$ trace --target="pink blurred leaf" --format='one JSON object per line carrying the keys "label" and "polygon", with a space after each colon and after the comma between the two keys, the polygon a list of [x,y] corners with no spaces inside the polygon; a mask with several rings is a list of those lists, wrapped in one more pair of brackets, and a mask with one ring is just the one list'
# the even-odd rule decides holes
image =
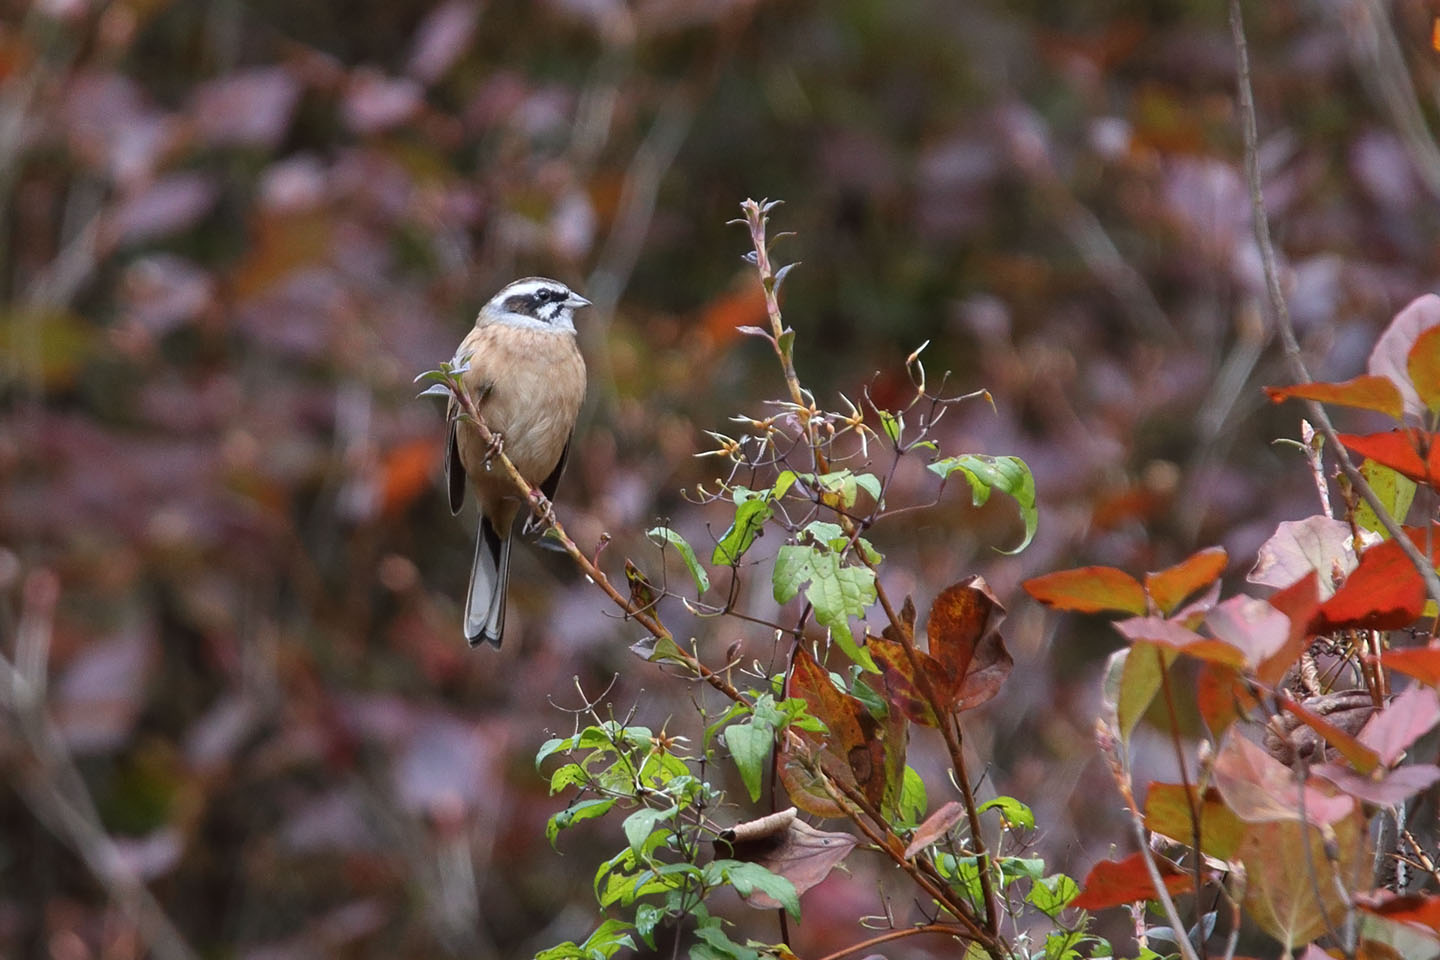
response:
{"label": "pink blurred leaf", "polygon": [[122,243],[139,243],[179,232],[194,225],[211,210],[217,196],[217,189],[209,176],[195,172],[182,172],[163,177],[123,199],[113,213],[110,226]]}
{"label": "pink blurred leaf", "polygon": [[188,110],[198,138],[208,146],[249,146],[274,148],[287,130],[301,91],[299,80],[283,67],[263,67],[232,73],[198,87],[191,99]]}
{"label": "pink blurred leaf", "polygon": [[1286,615],[1266,601],[1245,596],[1235,596],[1211,610],[1205,621],[1211,633],[1217,638],[1243,651],[1247,662],[1252,667],[1264,661],[1284,646],[1290,634],[1290,621]]}
{"label": "pink blurred leaf", "polygon": [[344,97],[343,112],[347,125],[358,133],[371,134],[385,131],[405,123],[419,110],[423,101],[423,90],[417,82],[408,78],[392,78],[371,67],[359,67],[351,73]]}
{"label": "pink blurred leaf", "polygon": [[942,837],[965,816],[965,809],[958,801],[949,801],[929,817],[918,827],[907,848],[904,855],[907,859],[912,858],[927,846]]}
{"label": "pink blurred leaf", "polygon": [[1359,564],[1354,550],[1351,528],[1345,522],[1318,515],[1298,521],[1283,521],[1277,526],[1276,531],[1259,549],[1256,563],[1246,578],[1249,582],[1281,588],[1289,587],[1312,571],[1319,575],[1320,600],[1328,599],[1335,591],[1335,583]]}
{"label": "pink blurred leaf", "polygon": [[407,73],[426,84],[432,84],[441,78],[469,47],[479,19],[479,5],[465,0],[451,0],[436,7],[425,16],[416,33],[407,67]]}
{"label": "pink blurred leaf", "polygon": [[148,630],[135,628],[110,639],[87,644],[63,671],[55,690],[53,700],[57,721],[65,741],[76,753],[104,753],[123,746],[127,741],[143,706],[144,691],[154,652],[154,641]]}
{"label": "pink blurred leaf", "polygon": [[1293,771],[1268,755],[1264,750],[1231,730],[1217,755],[1213,766],[1214,784],[1236,817],[1250,823],[1305,820],[1318,826],[1331,824],[1348,814],[1354,807],[1354,801],[1345,796],[1331,797],[1308,785],[1302,787]]}
{"label": "pink blurred leaf", "polygon": [[1430,764],[1406,765],[1377,777],[1362,775],[1347,766],[1339,764],[1321,764],[1310,768],[1311,772],[1333,784],[1346,794],[1364,802],[1384,807],[1397,805],[1440,780],[1440,767]]}
{"label": "pink blurred leaf", "polygon": [[209,273],[191,261],[169,254],[158,254],[137,259],[126,270],[121,281],[120,292],[126,315],[152,335],[160,336],[201,315],[214,302],[215,282]]}
{"label": "pink blurred leaf", "polygon": [[1410,745],[1440,722],[1440,699],[1433,688],[1415,685],[1408,688],[1372,716],[1358,736],[1359,740],[1376,751],[1382,764],[1390,766],[1396,763]]}

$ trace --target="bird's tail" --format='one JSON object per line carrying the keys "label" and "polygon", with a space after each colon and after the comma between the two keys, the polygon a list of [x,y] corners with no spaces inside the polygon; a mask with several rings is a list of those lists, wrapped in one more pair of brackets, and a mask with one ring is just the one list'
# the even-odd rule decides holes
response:
{"label": "bird's tail", "polygon": [[483,640],[498,648],[501,644],[504,622],[511,540],[509,536],[501,537],[487,517],[481,517],[464,617],[466,639],[473,648]]}

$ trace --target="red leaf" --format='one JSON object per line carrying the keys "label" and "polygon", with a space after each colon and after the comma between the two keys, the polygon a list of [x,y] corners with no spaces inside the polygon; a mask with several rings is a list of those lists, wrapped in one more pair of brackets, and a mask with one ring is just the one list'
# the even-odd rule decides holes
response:
{"label": "red leaf", "polygon": [[[1437,446],[1435,434],[1417,430],[1409,429],[1365,435],[1339,434],[1338,438],[1343,445],[1353,451],[1391,468],[1419,483],[1432,484],[1432,478],[1440,477],[1440,450]],[[1428,450],[1428,458],[1423,461],[1419,451],[1422,445]]]}
{"label": "red leaf", "polygon": [[1401,649],[1384,652],[1381,657],[1382,665],[1412,677],[1430,686],[1440,685],[1440,641],[1426,647]]}
{"label": "red leaf", "polygon": [[1310,383],[1278,388],[1266,386],[1265,391],[1272,401],[1278,403],[1289,398],[1304,398],[1341,406],[1378,411],[1399,420],[1403,417],[1404,409],[1402,393],[1387,376],[1362,375],[1351,380],[1337,383]]}
{"label": "red leaf", "polygon": [[1145,589],[1135,578],[1116,568],[1101,566],[1091,566],[1053,573],[1025,581],[1022,587],[1040,602],[1057,609],[1088,613],[1116,611],[1140,615],[1146,611]]}
{"label": "red leaf", "polygon": [[[1118,861],[1107,860],[1098,862],[1086,876],[1081,894],[1072,901],[1070,906],[1078,909],[1095,910],[1127,904],[1137,901],[1155,899],[1156,894],[1142,853],[1137,853]],[[1152,855],[1167,891],[1173,896],[1193,890],[1193,876],[1165,858]]]}
{"label": "red leaf", "polygon": [[1383,542],[1365,551],[1358,566],[1334,595],[1321,606],[1314,627],[1322,633],[1348,628],[1373,629],[1395,629],[1407,626],[1420,617],[1425,601],[1425,588],[1418,572],[1405,556],[1398,543],[1392,540]]}
{"label": "red leaf", "polygon": [[1440,896],[1430,896],[1418,894],[1399,896],[1382,890],[1376,894],[1357,897],[1355,902],[1360,909],[1395,922],[1419,925],[1440,933]]}
{"label": "red leaf", "polygon": [[1196,592],[1212,583],[1223,573],[1228,563],[1228,555],[1223,547],[1212,547],[1197,552],[1182,562],[1159,572],[1146,574],[1145,589],[1162,614],[1168,616],[1179,607],[1183,601]]}

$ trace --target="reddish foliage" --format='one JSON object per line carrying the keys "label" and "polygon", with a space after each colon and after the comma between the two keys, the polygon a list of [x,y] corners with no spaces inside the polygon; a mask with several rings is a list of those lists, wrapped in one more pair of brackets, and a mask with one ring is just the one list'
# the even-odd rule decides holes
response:
{"label": "reddish foliage", "polygon": [[[1095,910],[1156,898],[1155,889],[1145,862],[1146,854],[1136,853],[1121,860],[1104,860],[1093,866],[1082,884],[1082,892],[1069,905],[1077,909]],[[1173,895],[1189,892],[1194,886],[1193,874],[1185,871],[1171,861],[1158,855],[1150,854],[1168,892]]]}

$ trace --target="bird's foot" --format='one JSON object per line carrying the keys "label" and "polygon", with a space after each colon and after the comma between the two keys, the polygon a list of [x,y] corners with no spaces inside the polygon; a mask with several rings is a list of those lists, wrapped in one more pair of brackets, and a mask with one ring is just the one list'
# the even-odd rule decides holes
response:
{"label": "bird's foot", "polygon": [[532,505],[532,512],[524,524],[523,532],[527,535],[550,528],[557,522],[552,501],[537,492],[532,492],[530,496]]}
{"label": "bird's foot", "polygon": [[504,447],[504,435],[496,431],[492,431],[490,443],[486,447],[483,463],[486,470],[489,472],[493,459],[503,453]]}

